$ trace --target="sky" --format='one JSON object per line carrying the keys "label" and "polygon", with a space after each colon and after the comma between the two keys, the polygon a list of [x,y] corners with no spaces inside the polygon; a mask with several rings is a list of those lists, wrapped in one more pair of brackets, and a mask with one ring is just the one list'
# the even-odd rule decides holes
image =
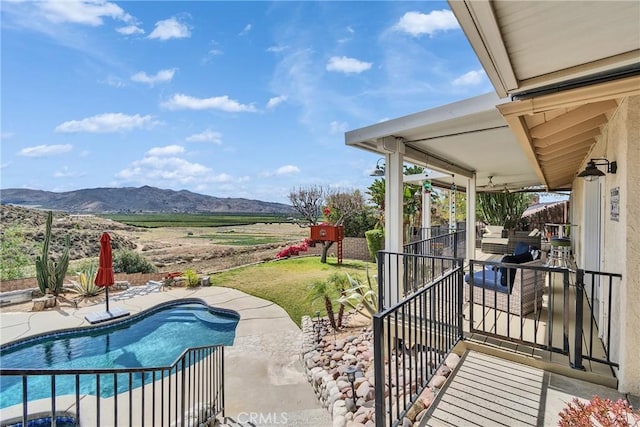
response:
{"label": "sky", "polygon": [[446,1],[360,1],[356,2],[274,1],[129,1],[75,0],[29,1],[1,0],[1,113],[0,188],[33,188],[59,192],[85,188],[150,186],[178,190],[184,189],[217,197],[239,197],[288,204],[288,194],[295,188],[319,185],[336,189],[365,191],[374,179],[370,175],[380,157],[345,145],[344,132],[492,91],[492,87]]}

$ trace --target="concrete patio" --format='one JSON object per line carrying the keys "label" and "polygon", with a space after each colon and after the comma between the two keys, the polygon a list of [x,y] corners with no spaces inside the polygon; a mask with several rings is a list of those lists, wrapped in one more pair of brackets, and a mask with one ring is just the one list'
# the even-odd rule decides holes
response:
{"label": "concrete patio", "polygon": [[[190,289],[186,288],[175,288],[165,291],[142,292],[142,287],[133,287],[129,298],[110,299],[110,307],[117,307],[134,314],[160,303],[181,298],[200,298],[212,306],[236,310],[241,316],[233,346],[225,349],[225,413],[229,425],[272,425],[263,423],[256,424],[256,420],[269,421],[273,424],[296,426],[325,427],[331,424],[330,416],[317,400],[304,374],[301,359],[302,333],[282,308],[268,301],[251,296],[233,289],[213,286]],[[87,313],[104,310],[104,304],[78,308],[63,305],[43,312],[1,312],[0,317],[0,335],[2,343],[56,329],[90,326],[84,317]]]}

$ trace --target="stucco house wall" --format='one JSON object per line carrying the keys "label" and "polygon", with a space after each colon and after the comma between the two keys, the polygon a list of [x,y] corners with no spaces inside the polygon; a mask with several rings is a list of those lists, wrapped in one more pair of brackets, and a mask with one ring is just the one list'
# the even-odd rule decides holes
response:
{"label": "stucco house wall", "polygon": [[[640,298],[640,166],[640,101],[640,96],[627,97],[618,107],[600,138],[590,154],[590,158],[604,157],[611,161],[617,161],[618,168],[616,174],[607,174],[603,182],[601,207],[602,211],[601,260],[601,271],[623,274],[619,292],[614,292],[613,305],[611,316],[611,335],[610,352],[612,359],[620,362],[619,379],[619,391],[640,394]],[[572,223],[584,224],[584,180],[576,177],[571,198],[572,214]],[[582,226],[574,243],[575,256],[579,267],[587,249],[583,244],[586,231]],[[611,220],[611,190],[615,188],[619,189],[619,221]]]}

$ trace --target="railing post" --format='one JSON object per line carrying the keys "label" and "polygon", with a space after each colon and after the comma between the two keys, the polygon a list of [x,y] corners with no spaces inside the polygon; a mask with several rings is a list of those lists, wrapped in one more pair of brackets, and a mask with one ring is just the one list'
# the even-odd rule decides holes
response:
{"label": "railing post", "polygon": [[378,283],[378,311],[382,311],[385,306],[384,302],[385,298],[384,279],[384,254],[382,251],[378,251],[377,256],[377,263],[378,275],[377,279]]}
{"label": "railing post", "polygon": [[584,270],[578,269],[576,273],[576,309],[574,345],[574,356],[571,365],[572,368],[577,369],[584,370],[584,366],[582,364],[582,337],[584,294]]}
{"label": "railing post", "polygon": [[384,318],[374,314],[373,321],[374,360],[375,394],[375,425],[379,427],[386,427],[385,392],[384,363],[383,347],[385,340],[383,322]]}
{"label": "railing post", "polygon": [[457,258],[458,257],[457,255],[458,249],[457,251],[458,239],[458,231],[457,231],[453,233],[453,258]]}
{"label": "railing post", "polygon": [[456,268],[458,268],[457,281],[457,301],[458,323],[458,333],[457,340],[462,340],[463,336],[463,323],[464,315],[463,317],[464,293],[463,285],[464,281],[464,259],[461,258],[457,260],[457,264]]}
{"label": "railing post", "polygon": [[220,353],[221,362],[220,363],[220,374],[221,378],[217,379],[216,383],[220,384],[221,392],[222,417],[225,418],[225,392],[224,369],[225,371],[224,364],[224,346],[221,346],[217,348]]}

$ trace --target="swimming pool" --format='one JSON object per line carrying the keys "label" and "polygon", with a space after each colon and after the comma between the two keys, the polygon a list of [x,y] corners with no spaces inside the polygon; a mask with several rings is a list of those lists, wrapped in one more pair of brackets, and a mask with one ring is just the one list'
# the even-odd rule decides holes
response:
{"label": "swimming pool", "polygon": [[[231,310],[213,309],[200,300],[190,299],[163,304],[147,311],[110,324],[49,333],[10,343],[0,347],[0,366],[4,369],[71,369],[75,370],[107,368],[140,368],[169,366],[188,348],[216,345],[233,345],[239,315]],[[0,409],[21,403],[22,387],[20,377],[2,376],[0,380]],[[50,397],[50,380],[45,376],[29,378],[28,387],[29,401]],[[56,395],[72,394],[75,389],[74,376],[64,376],[56,383]],[[96,394],[95,375],[88,375],[84,379],[81,375],[80,386],[82,394]],[[114,396],[114,383],[108,381],[100,381],[100,397]],[[121,385],[125,386],[126,381],[118,381],[118,393]],[[136,376],[133,380],[142,383],[142,376]]]}

